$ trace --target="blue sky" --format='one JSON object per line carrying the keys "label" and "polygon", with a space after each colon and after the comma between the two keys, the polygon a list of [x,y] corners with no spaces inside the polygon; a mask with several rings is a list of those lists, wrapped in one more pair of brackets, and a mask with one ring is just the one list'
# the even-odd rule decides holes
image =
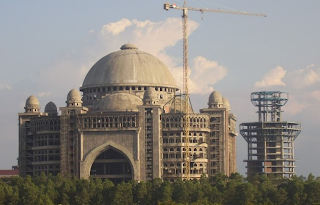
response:
{"label": "blue sky", "polygon": [[[118,1],[61,1],[0,1],[0,93],[1,97],[0,106],[0,151],[0,169],[8,169],[17,163],[18,149],[18,112],[22,112],[26,99],[33,94],[39,99],[43,111],[46,104],[52,100],[58,107],[65,106],[66,95],[71,89],[80,87],[87,72],[95,62],[108,53],[118,50],[124,43],[133,43],[141,50],[151,53],[163,61],[172,71],[178,82],[181,82],[182,60],[181,10],[163,10],[163,1],[156,0]],[[189,44],[191,98],[196,111],[207,106],[208,97],[212,90],[217,90],[230,101],[232,111],[237,117],[238,123],[257,121],[256,108],[250,103],[250,93],[255,91],[278,90],[289,93],[289,101],[283,109],[283,120],[302,122],[302,131],[295,142],[296,171],[298,175],[307,175],[311,173],[320,177],[319,148],[320,141],[318,134],[320,107],[320,1],[316,0],[303,1],[293,0],[274,1],[244,0],[194,0],[187,3],[192,7],[230,10],[235,11],[239,10],[256,13],[265,13],[267,18],[260,17],[212,13],[189,12],[189,25],[190,31]],[[244,175],[247,149],[245,140],[239,135],[237,141],[238,171]],[[183,4],[182,0],[169,3]]]}

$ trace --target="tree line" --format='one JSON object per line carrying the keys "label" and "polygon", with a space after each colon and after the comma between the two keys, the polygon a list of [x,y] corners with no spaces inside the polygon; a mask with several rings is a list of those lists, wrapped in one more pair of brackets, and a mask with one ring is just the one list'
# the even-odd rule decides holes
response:
{"label": "tree line", "polygon": [[103,205],[183,205],[187,204],[192,205],[297,205],[313,205],[320,204],[320,177],[314,177],[311,173],[307,178],[295,176],[289,179],[283,179],[279,180],[263,175],[255,175],[251,177],[245,178],[238,173],[235,173],[228,177],[220,173],[209,179],[204,175],[198,180],[194,180],[188,181],[179,179],[173,183],[159,179],[145,182],[132,181],[125,183],[114,184],[109,179],[103,180],[96,178],[92,178],[88,180],[68,177],[64,177],[60,174],[54,177],[45,175],[43,172],[40,176],[32,177],[28,176],[24,178],[20,177],[0,178],[0,205],[43,205],[55,205],[59,204],[68,205],[87,205],[85,204]]}

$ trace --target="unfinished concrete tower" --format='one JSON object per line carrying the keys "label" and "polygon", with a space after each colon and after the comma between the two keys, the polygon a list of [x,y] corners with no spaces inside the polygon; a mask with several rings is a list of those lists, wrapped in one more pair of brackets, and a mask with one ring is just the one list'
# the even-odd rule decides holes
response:
{"label": "unfinished concrete tower", "polygon": [[282,121],[281,116],[281,108],[285,105],[288,100],[288,93],[277,91],[263,91],[259,92],[255,92],[251,93],[251,101],[254,106],[258,107],[258,122],[248,122],[240,124],[240,132],[243,137],[248,143],[248,159],[243,161],[247,163],[247,172],[248,176],[256,174],[266,174],[268,175],[273,174],[276,178],[287,177],[292,177],[295,173],[294,169],[295,167],[294,162],[296,161],[294,158],[294,141],[301,131],[301,126],[300,122],[296,122]]}

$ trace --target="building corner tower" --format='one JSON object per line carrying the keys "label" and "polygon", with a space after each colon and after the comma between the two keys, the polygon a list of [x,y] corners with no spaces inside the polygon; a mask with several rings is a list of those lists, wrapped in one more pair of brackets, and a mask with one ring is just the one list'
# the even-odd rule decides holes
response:
{"label": "building corner tower", "polygon": [[290,178],[295,174],[294,167],[295,169],[294,148],[294,141],[301,131],[301,126],[300,122],[296,122],[282,121],[281,116],[281,108],[285,105],[288,100],[288,93],[277,91],[262,91],[260,92],[255,92],[251,93],[251,101],[254,106],[258,107],[258,122],[248,122],[240,124],[240,132],[243,137],[248,143],[248,159],[243,161],[247,163],[247,175],[261,174],[272,175],[277,178],[287,177]]}

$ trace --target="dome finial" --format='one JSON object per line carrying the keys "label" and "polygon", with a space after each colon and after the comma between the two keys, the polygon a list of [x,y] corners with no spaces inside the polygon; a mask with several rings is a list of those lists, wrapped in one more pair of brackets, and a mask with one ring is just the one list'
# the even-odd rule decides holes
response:
{"label": "dome finial", "polygon": [[138,48],[136,45],[128,43],[129,44],[126,44],[122,45],[120,49],[123,50],[131,49],[135,50],[139,49]]}

